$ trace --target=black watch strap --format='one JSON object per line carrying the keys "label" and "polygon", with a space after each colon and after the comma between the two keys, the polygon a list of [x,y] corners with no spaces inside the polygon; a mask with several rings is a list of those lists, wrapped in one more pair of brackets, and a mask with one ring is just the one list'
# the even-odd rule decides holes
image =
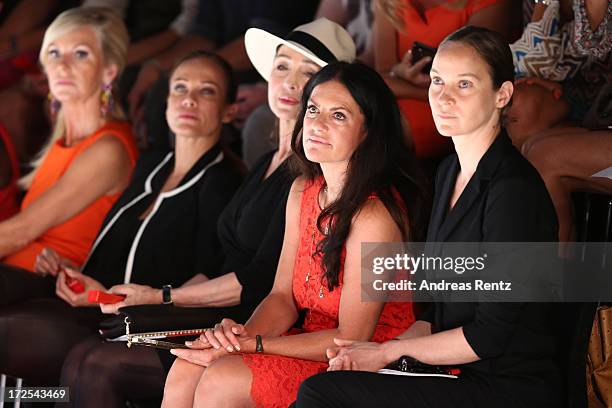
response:
{"label": "black watch strap", "polygon": [[171,285],[165,285],[163,286],[162,287],[162,303],[165,304],[172,304],[173,302],[171,293],[172,287]]}

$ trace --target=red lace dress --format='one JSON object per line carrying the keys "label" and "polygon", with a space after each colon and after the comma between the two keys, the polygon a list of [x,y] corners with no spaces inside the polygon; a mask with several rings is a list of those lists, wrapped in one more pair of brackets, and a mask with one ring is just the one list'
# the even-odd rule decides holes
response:
{"label": "red lace dress", "polygon": [[[325,284],[320,284],[323,273],[320,256],[312,256],[316,245],[323,237],[316,227],[316,221],[319,214],[318,196],[324,180],[320,178],[306,186],[302,196],[300,216],[300,240],[293,273],[293,295],[298,311],[307,309],[304,322],[300,330],[293,330],[286,335],[337,328],[338,322],[339,306],[342,288],[342,275],[340,275],[340,286],[330,293]],[[325,362],[310,361],[274,355],[256,354],[245,354],[242,359],[252,372],[251,398],[258,407],[280,407],[285,408],[295,400],[300,383],[308,377],[326,370],[329,365]],[[371,341],[383,342],[395,337],[407,329],[415,320],[411,303],[387,303],[383,309]]]}

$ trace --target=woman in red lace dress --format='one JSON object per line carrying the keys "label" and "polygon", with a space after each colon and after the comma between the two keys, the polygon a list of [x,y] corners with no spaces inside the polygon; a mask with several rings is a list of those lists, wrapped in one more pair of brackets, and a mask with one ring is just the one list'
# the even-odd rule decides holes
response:
{"label": "woman in red lace dress", "polygon": [[[309,81],[303,92],[301,112],[293,134],[292,145],[301,174],[292,187],[287,206],[286,230],[274,287],[244,326],[226,319],[190,345],[197,350],[172,350],[178,357],[167,378],[163,406],[250,406],[285,407],[293,401],[302,380],[327,369],[326,350],[334,345],[334,338],[369,339],[381,342],[395,337],[414,321],[411,303],[361,302],[361,243],[366,242],[394,242],[421,237],[423,195],[413,155],[403,144],[399,109],[391,92],[376,72],[362,64],[334,63],[324,68]],[[304,317],[303,323],[296,323],[302,313]]]}

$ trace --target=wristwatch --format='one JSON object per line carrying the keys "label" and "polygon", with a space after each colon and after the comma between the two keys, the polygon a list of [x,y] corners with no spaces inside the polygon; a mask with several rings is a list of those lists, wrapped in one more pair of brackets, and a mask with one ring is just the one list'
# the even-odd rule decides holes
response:
{"label": "wristwatch", "polygon": [[172,286],[170,285],[163,285],[162,288],[162,303],[165,304],[172,304],[173,302],[171,294]]}

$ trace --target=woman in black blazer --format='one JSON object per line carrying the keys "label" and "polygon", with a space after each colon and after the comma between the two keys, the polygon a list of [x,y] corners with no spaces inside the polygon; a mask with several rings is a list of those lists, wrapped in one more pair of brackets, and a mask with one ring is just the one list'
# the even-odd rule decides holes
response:
{"label": "woman in black blazer", "polygon": [[[560,405],[560,375],[554,363],[555,347],[548,306],[536,303],[500,302],[454,303],[434,302],[407,331],[396,339],[383,344],[353,342],[348,340],[335,340],[339,348],[328,352],[331,372],[312,377],[302,384],[297,401],[297,407],[383,406],[420,407],[456,406],[467,407],[556,407]],[[450,35],[441,45],[433,62],[429,99],[437,129],[443,136],[452,137],[456,152],[441,164],[436,180],[436,191],[428,235],[428,256],[439,256],[443,242],[523,242],[556,240],[557,222],[553,206],[544,184],[536,171],[512,145],[501,123],[504,110],[511,102],[514,74],[511,54],[502,37],[484,28],[466,27]],[[459,379],[395,376],[372,373],[403,356],[409,356],[427,364],[457,366],[462,369]]]}

